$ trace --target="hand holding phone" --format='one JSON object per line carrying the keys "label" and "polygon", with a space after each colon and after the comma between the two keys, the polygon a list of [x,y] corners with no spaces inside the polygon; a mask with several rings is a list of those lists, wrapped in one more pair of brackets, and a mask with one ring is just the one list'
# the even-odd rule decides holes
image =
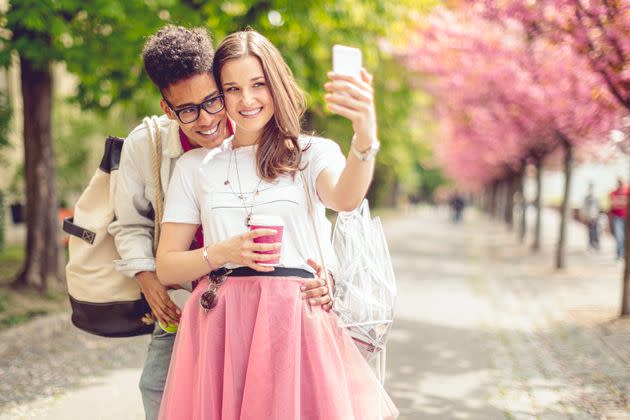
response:
{"label": "hand holding phone", "polygon": [[[351,121],[355,135],[356,143],[355,147],[360,151],[378,149],[378,143],[376,129],[376,115],[374,105],[374,95],[372,87],[372,76],[363,70],[362,55],[359,49],[341,45],[333,45],[332,52],[333,72],[329,75],[329,81],[323,86],[328,92],[325,96],[326,105],[330,111]],[[366,158],[360,157],[361,160],[369,160],[369,156]],[[353,78],[356,82],[348,79]]]}

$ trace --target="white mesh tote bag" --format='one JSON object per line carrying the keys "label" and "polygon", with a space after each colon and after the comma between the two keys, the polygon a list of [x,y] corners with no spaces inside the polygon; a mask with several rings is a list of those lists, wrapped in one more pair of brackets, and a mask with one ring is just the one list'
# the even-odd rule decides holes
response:
{"label": "white mesh tote bag", "polygon": [[338,261],[338,267],[335,276],[334,309],[339,317],[341,325],[349,329],[352,336],[365,353],[368,360],[384,348],[389,330],[393,321],[395,303],[397,291],[394,273],[384,232],[379,217],[371,218],[368,201],[364,199],[358,209],[350,212],[339,212],[334,229],[332,241]]}
{"label": "white mesh tote bag", "polygon": [[[384,380],[385,360],[385,347],[388,334],[392,324],[397,291],[394,273],[384,232],[379,217],[371,218],[367,200],[363,200],[358,209],[350,212],[339,212],[332,237],[333,246],[338,260],[333,297],[333,310],[338,317],[339,326],[347,329],[366,360],[371,361],[378,355],[377,368],[379,379]],[[312,199],[303,172],[302,177],[306,193],[310,217],[316,238],[318,238]],[[327,273],[322,250],[318,240],[321,263]]]}

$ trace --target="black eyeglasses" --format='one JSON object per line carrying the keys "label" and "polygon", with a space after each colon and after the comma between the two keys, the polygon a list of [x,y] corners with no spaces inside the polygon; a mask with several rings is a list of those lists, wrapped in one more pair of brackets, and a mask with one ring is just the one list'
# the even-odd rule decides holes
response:
{"label": "black eyeglasses", "polygon": [[181,123],[186,124],[192,123],[198,119],[200,115],[200,110],[202,109],[209,114],[216,114],[224,109],[224,102],[223,95],[219,94],[199,104],[187,106],[181,109],[177,110],[170,104],[166,98],[163,98],[168,106],[175,114]]}

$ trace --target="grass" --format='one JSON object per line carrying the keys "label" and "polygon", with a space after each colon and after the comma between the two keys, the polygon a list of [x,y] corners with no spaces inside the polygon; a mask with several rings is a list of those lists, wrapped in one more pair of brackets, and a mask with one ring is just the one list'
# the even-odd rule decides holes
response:
{"label": "grass", "polygon": [[0,313],[5,312],[9,306],[9,294],[5,292],[0,292]]}
{"label": "grass", "polygon": [[48,314],[49,311],[42,309],[36,309],[30,310],[19,314],[7,316],[0,318],[0,331],[7,328],[14,326],[19,325],[36,317]]}
{"label": "grass", "polygon": [[61,290],[53,290],[42,292],[31,289],[14,289],[10,285],[21,269],[25,258],[23,246],[13,245],[0,250],[0,331],[22,324],[34,318],[48,314],[68,310],[69,306],[65,292]]}
{"label": "grass", "polygon": [[4,285],[10,282],[18,273],[24,261],[24,250],[22,246],[12,245],[0,250],[0,285]]}

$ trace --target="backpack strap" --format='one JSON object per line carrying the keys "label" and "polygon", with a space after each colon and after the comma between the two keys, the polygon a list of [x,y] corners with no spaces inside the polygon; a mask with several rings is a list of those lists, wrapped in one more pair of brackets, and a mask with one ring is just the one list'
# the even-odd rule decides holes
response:
{"label": "backpack strap", "polygon": [[63,225],[62,227],[63,231],[74,236],[79,238],[85,241],[92,245],[95,239],[96,233],[88,229],[80,227],[74,223],[74,217],[66,217],[63,221]]}
{"label": "backpack strap", "polygon": [[154,233],[153,249],[155,254],[158,247],[161,229],[161,221],[163,216],[164,202],[164,194],[162,186],[160,172],[162,156],[162,149],[161,134],[159,124],[158,116],[153,116],[151,117],[145,117],[143,121],[148,132],[152,147],[151,146],[152,156],[152,170],[156,188],[155,189],[155,202]]}

